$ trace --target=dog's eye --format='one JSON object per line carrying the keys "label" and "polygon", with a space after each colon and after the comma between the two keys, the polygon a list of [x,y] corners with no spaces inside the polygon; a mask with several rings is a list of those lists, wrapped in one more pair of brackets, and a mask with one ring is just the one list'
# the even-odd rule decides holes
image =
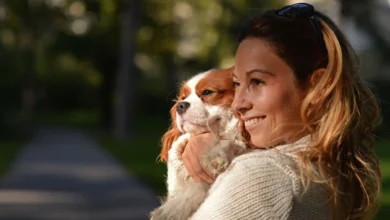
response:
{"label": "dog's eye", "polygon": [[202,96],[206,96],[211,94],[214,92],[210,90],[205,90],[202,92]]}

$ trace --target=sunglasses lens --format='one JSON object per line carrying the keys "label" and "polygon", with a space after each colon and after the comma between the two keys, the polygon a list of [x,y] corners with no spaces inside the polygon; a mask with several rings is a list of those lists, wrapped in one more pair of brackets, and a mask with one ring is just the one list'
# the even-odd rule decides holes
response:
{"label": "sunglasses lens", "polygon": [[311,5],[303,3],[300,3],[284,7],[277,13],[282,16],[295,17],[308,16],[312,15],[314,11],[314,7]]}

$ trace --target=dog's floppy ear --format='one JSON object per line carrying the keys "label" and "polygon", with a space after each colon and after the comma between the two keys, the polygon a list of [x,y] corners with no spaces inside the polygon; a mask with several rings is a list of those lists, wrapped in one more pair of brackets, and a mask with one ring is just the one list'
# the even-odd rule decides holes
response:
{"label": "dog's floppy ear", "polygon": [[176,104],[171,108],[170,112],[171,116],[171,121],[172,123],[170,129],[166,132],[162,138],[162,149],[160,155],[160,160],[163,162],[167,162],[168,160],[168,152],[171,148],[174,141],[178,139],[181,134],[181,133],[178,129],[176,123]]}

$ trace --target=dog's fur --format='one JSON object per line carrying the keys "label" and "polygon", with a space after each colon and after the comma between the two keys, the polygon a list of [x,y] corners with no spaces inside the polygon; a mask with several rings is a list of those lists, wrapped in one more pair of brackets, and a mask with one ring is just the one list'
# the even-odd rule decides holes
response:
{"label": "dog's fur", "polygon": [[234,157],[242,153],[246,150],[246,145],[242,142],[238,126],[239,122],[230,108],[234,95],[234,89],[232,83],[233,68],[229,69],[219,70],[214,69],[196,75],[182,85],[180,93],[175,104],[171,109],[172,127],[163,137],[163,148],[160,156],[163,161],[168,161],[168,176],[167,181],[168,191],[168,195],[165,202],[158,208],[151,213],[151,219],[156,220],[186,220],[196,211],[207,196],[210,185],[205,183],[200,183],[193,181],[181,160],[181,155],[190,136],[206,132],[213,132],[217,138],[214,143],[214,147],[201,158],[201,165],[209,174],[215,177],[227,169]]}

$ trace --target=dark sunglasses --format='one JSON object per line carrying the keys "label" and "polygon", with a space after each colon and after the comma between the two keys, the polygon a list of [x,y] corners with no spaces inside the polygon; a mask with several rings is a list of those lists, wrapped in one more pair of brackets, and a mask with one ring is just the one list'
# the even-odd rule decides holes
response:
{"label": "dark sunglasses", "polygon": [[313,27],[316,36],[318,41],[319,41],[320,47],[325,58],[326,56],[327,58],[327,51],[324,39],[318,22],[315,16],[315,11],[313,6],[309,4],[305,3],[296,3],[298,4],[294,4],[282,7],[282,8],[275,11],[278,15],[283,17],[298,18],[309,18],[310,22]]}

